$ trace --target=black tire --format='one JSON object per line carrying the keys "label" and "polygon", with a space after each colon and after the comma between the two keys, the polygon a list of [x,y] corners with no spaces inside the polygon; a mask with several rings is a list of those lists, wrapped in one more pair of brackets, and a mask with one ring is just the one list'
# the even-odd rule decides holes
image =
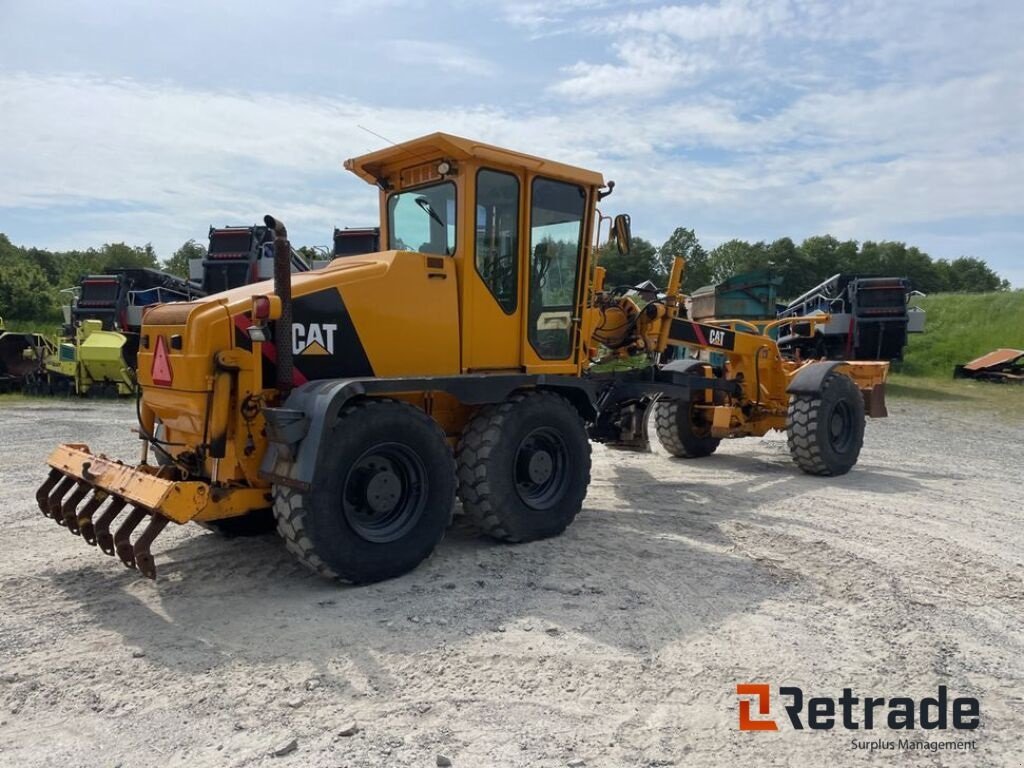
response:
{"label": "black tire", "polygon": [[714,453],[721,440],[710,436],[710,423],[701,418],[699,411],[693,407],[692,403],[678,399],[660,398],[655,405],[655,423],[657,435],[663,447],[672,455],[678,458],[696,458],[705,457]]}
{"label": "black tire", "polygon": [[787,423],[788,444],[793,460],[807,474],[833,476],[845,474],[856,464],[863,442],[865,421],[863,397],[853,380],[845,375],[833,372],[826,377],[820,392],[812,395],[791,395]]}
{"label": "black tire", "polygon": [[343,410],[327,442],[328,452],[319,459],[311,492],[303,493],[287,486],[274,486],[274,511],[278,531],[290,551],[307,567],[322,576],[355,584],[371,583],[408,573],[429,556],[440,542],[452,518],[456,484],[452,451],[439,424],[417,408],[398,401],[369,399],[354,403]]}
{"label": "black tire", "polygon": [[517,394],[504,402],[482,408],[465,428],[456,452],[460,496],[466,516],[478,530],[498,540],[509,542],[526,542],[555,536],[563,532],[579,513],[590,481],[591,447],[580,415],[568,401],[553,392],[532,391]]}

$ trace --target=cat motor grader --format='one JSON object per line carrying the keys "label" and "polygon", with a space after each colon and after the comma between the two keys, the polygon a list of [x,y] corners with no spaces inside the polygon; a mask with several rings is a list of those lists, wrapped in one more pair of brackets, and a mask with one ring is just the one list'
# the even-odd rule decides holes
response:
{"label": "cat motor grader", "polygon": [[[605,218],[596,207],[614,188],[598,173],[438,132],[350,160],[344,165],[379,190],[383,252],[337,259],[321,270],[291,275],[286,227],[268,216],[275,238],[274,281],[245,286],[190,302],[157,305],[145,313],[139,355],[141,461],[134,466],[93,452],[84,444],[62,444],[49,456],[50,473],[36,494],[42,513],[153,579],[152,541],[170,523],[195,522],[233,534],[275,528],[302,563],[324,576],[354,583],[374,582],[410,571],[434,550],[449,525],[457,496],[467,517],[487,535],[515,543],[562,533],[580,511],[591,474],[591,440],[631,449],[643,444],[652,406],[661,442],[677,457],[707,456],[721,439],[787,428],[795,462],[810,474],[841,474],[853,467],[862,446],[865,410],[883,416],[884,364],[783,360],[773,339],[756,329],[694,323],[684,318],[679,291],[684,261],[676,259],[664,297],[643,306],[603,288],[604,270],[593,263]],[[671,346],[721,351],[728,362],[718,369],[699,360],[671,360]],[[646,366],[601,373],[600,358],[646,356]],[[629,248],[629,218],[620,214],[609,227],[623,252]]]}

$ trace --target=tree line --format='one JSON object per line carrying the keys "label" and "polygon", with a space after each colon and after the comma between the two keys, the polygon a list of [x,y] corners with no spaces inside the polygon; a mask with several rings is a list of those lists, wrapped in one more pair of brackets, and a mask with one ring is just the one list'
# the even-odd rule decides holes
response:
{"label": "tree line", "polygon": [[[606,286],[631,286],[649,280],[664,288],[675,255],[682,255],[687,263],[682,289],[688,293],[740,273],[771,266],[782,279],[780,295],[791,299],[838,272],[908,277],[916,289],[925,292],[983,292],[1009,289],[1009,284],[980,259],[966,256],[952,260],[934,259],[916,247],[893,241],[842,241],[830,235],[810,237],[798,244],[786,237],[769,243],[732,240],[706,251],[692,230],[679,226],[659,248],[641,237],[634,237],[632,252],[621,256],[612,244],[601,249],[598,260],[608,271]],[[194,240],[189,240],[162,262],[150,243],[139,247],[117,242],[83,250],[56,251],[15,245],[0,232],[0,318],[31,320],[56,320],[60,318],[61,290],[76,286],[83,275],[101,274],[118,267],[144,267],[161,269],[187,278],[189,259],[205,256],[206,248]]]}
{"label": "tree line", "polygon": [[91,274],[104,274],[115,268],[146,268],[161,269],[183,277],[188,276],[188,259],[206,254],[206,248],[193,240],[186,242],[167,259],[161,261],[152,245],[132,246],[122,243],[109,243],[100,247],[81,250],[53,251],[39,248],[15,246],[4,233],[0,233],[0,317],[11,319],[56,321],[60,318],[60,305],[67,302],[67,297],[61,295],[61,290],[76,286],[83,276]]}
{"label": "tree line", "polygon": [[787,237],[770,242],[748,242],[734,238],[708,251],[701,245],[693,230],[680,227],[659,247],[642,238],[634,237],[630,254],[621,255],[611,243],[600,250],[599,263],[607,269],[606,286],[635,285],[649,279],[660,287],[665,287],[674,257],[678,255],[687,259],[682,291],[689,294],[701,287],[718,283],[734,275],[769,267],[781,278],[780,296],[792,299],[838,273],[909,278],[914,289],[925,293],[948,292],[984,292],[1010,289],[1010,285],[979,258],[966,256],[951,260],[933,258],[919,248],[895,241],[870,241],[840,240],[830,235],[809,237],[799,244]]}

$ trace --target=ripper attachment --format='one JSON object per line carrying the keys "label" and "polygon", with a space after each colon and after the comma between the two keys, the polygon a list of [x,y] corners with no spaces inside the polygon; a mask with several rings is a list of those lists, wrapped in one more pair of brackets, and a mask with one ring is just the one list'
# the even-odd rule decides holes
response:
{"label": "ripper attachment", "polygon": [[[168,525],[169,519],[140,505],[130,505],[127,500],[69,475],[53,467],[47,477],[36,493],[36,500],[42,514],[68,529],[72,534],[81,536],[88,544],[97,546],[106,554],[112,556],[116,554],[126,567],[138,569],[147,578],[156,579],[156,568],[150,548],[155,538]],[[148,518],[149,522],[143,531],[133,543],[130,535]],[[117,528],[112,529],[116,519],[128,507],[130,511]],[[106,507],[99,511],[106,501]]]}

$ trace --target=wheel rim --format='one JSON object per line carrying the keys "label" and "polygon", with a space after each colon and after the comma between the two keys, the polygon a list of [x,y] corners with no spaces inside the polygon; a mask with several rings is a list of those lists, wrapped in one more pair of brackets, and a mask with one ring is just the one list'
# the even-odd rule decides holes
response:
{"label": "wheel rim", "polygon": [[569,450],[561,434],[553,428],[542,427],[533,430],[524,437],[517,449],[514,464],[515,486],[520,499],[528,506],[536,510],[545,510],[554,507],[561,499],[565,492],[569,478],[571,462]]}
{"label": "wheel rim", "polygon": [[831,448],[838,453],[845,453],[849,448],[852,442],[853,424],[853,410],[847,402],[838,402],[831,413],[828,422],[828,437]]}
{"label": "wheel rim", "polygon": [[691,432],[695,437],[702,438],[709,437],[711,433],[711,425],[705,416],[705,412],[698,408],[694,403],[689,406],[689,420],[691,428]]}
{"label": "wheel rim", "polygon": [[352,530],[365,540],[377,543],[394,542],[409,532],[422,516],[428,492],[428,481],[425,467],[419,456],[407,446],[397,443],[384,443],[368,449],[353,463],[344,481],[342,492],[342,505],[345,518]]}

